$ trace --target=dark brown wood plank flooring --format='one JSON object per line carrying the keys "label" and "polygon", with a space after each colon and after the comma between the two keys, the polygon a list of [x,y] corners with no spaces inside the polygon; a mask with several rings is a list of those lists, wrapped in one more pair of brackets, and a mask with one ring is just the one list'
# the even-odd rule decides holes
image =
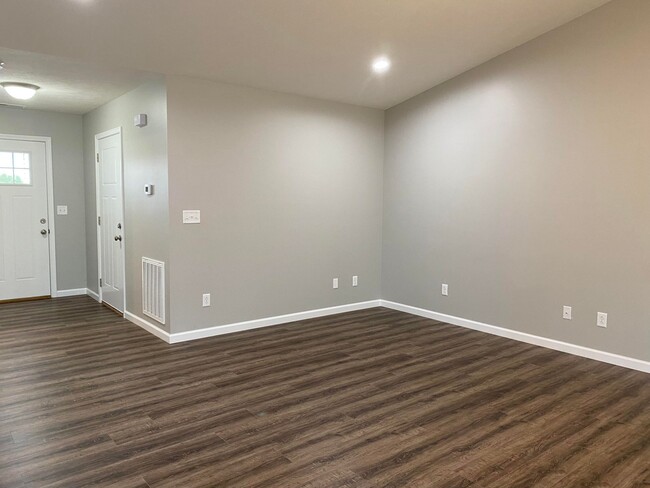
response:
{"label": "dark brown wood plank flooring", "polygon": [[604,487],[650,487],[650,375],[536,347],[380,308],[169,346],[85,297],[70,298],[0,306],[0,486],[5,487],[235,487]]}

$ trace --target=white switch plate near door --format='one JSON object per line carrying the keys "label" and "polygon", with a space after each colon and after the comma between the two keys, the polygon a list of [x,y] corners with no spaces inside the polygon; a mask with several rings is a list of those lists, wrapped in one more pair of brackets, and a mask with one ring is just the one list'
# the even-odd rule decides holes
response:
{"label": "white switch plate near door", "polygon": [[200,222],[200,210],[183,210],[183,223],[186,224],[199,224]]}
{"label": "white switch plate near door", "polygon": [[68,209],[67,205],[58,205],[57,208],[57,215],[68,215]]}

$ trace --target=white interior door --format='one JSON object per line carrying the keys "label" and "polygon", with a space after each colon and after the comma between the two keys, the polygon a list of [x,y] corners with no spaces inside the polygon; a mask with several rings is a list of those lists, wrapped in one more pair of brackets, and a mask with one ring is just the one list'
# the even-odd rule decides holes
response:
{"label": "white interior door", "polygon": [[125,260],[124,251],[123,194],[122,167],[122,154],[121,133],[118,129],[96,136],[97,162],[98,212],[98,218],[100,289],[101,300],[120,312],[124,312],[124,264]]}
{"label": "white interior door", "polygon": [[0,300],[6,300],[46,296],[51,295],[50,284],[48,201],[48,193],[45,143],[0,138]]}

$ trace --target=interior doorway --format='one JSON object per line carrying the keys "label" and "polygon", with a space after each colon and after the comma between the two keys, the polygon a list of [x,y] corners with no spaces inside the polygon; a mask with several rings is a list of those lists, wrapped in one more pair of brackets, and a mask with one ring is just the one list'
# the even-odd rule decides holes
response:
{"label": "interior doorway", "polygon": [[125,310],[125,244],[123,180],[122,136],[120,127],[102,133],[95,136],[96,159],[97,211],[98,257],[99,294],[101,301],[122,314]]}

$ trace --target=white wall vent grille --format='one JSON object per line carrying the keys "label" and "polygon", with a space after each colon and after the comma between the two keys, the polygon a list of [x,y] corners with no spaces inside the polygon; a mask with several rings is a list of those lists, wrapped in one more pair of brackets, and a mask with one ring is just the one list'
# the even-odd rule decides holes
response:
{"label": "white wall vent grille", "polygon": [[161,323],[165,325],[165,266],[163,262],[144,257],[142,259],[142,289],[143,313]]}

